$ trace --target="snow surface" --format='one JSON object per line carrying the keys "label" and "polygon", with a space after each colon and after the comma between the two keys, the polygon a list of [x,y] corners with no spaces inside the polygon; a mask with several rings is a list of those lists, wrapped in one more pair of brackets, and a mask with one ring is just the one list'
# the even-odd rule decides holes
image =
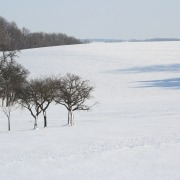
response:
{"label": "snow surface", "polygon": [[94,94],[95,99],[90,102],[98,101],[98,104],[89,112],[75,112],[75,126],[71,127],[67,126],[67,112],[64,107],[52,105],[48,111],[48,128],[43,129],[43,122],[41,117],[38,122],[39,130],[32,130],[34,121],[32,117],[28,111],[19,109],[12,113],[11,132],[7,133],[7,118],[0,112],[0,179],[5,180],[37,180],[41,179],[66,180],[180,180],[180,42],[140,42],[138,43],[96,43],[81,45],[64,46],[26,50],[21,51],[18,61],[31,72],[31,77],[60,74],[64,75],[68,72],[77,74],[81,76],[85,79],[91,80],[96,87]]}

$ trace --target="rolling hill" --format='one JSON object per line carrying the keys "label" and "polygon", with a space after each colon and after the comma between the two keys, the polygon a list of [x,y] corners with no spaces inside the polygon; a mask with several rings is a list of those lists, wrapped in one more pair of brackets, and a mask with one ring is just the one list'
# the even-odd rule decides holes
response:
{"label": "rolling hill", "polygon": [[17,180],[24,179],[46,179],[101,180],[131,180],[129,179],[148,180],[171,180],[180,179],[180,93],[180,42],[125,42],[121,43],[98,43],[62,46],[24,50],[19,54],[20,58],[16,60],[31,71],[31,77],[72,73],[79,75],[85,79],[89,79],[95,86],[94,98],[91,102],[97,101],[98,103],[90,112],[75,112],[75,126],[71,127],[66,125],[67,121],[67,112],[63,107],[56,105],[51,106],[48,112],[48,128],[43,129],[43,121],[41,116],[38,123],[39,129],[33,131],[33,119],[28,111],[19,109],[13,112],[12,117],[12,131],[7,134],[7,120],[0,112],[0,179],[4,180],[9,179]]}

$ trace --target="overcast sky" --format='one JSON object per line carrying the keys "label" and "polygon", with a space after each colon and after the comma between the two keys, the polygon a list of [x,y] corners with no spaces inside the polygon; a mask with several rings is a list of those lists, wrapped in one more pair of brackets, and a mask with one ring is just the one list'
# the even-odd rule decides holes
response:
{"label": "overcast sky", "polygon": [[41,31],[46,32],[61,32],[79,38],[102,38],[125,39],[142,39],[158,37],[175,38],[180,38],[180,0],[28,0],[0,0],[0,15],[10,21],[15,21],[18,26],[27,28],[33,32]]}

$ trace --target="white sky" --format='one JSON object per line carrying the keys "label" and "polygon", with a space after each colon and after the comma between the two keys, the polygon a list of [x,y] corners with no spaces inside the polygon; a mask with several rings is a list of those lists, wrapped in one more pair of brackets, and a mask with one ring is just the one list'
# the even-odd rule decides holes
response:
{"label": "white sky", "polygon": [[34,32],[38,31],[49,32],[60,32],[80,38],[104,38],[127,39],[133,39],[131,38],[141,39],[158,37],[175,38],[180,38],[180,25],[179,21],[180,15],[180,0],[29,0],[31,1],[23,0],[0,0],[0,15],[10,21],[15,21],[18,26],[27,28]]}

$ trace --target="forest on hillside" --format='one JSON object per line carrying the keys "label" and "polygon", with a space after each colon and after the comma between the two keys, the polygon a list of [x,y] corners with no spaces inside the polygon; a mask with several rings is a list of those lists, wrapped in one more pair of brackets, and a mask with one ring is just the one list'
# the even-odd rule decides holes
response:
{"label": "forest on hillside", "polygon": [[0,16],[0,51],[9,50],[9,51],[16,50],[27,49],[31,48],[46,47],[53,46],[66,45],[75,44],[79,44],[83,43],[80,40],[62,33],[53,33],[35,32],[31,33],[28,29],[23,27],[22,29],[18,27],[18,25],[14,22],[10,22],[8,21],[4,18]]}

